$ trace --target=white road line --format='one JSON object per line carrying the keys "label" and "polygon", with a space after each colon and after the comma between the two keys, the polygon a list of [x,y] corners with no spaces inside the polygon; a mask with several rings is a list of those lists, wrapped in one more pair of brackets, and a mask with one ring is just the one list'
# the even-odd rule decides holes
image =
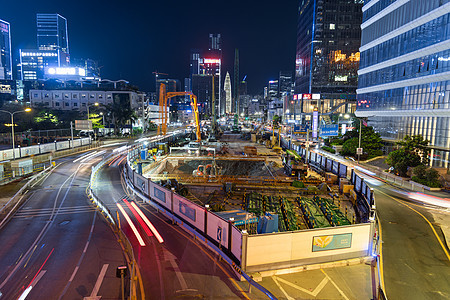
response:
{"label": "white road line", "polygon": [[47,270],[41,270],[41,271],[36,278],[32,281],[30,285],[32,286],[36,286],[36,285],[41,278],[45,275],[46,271]]}
{"label": "white road line", "polygon": [[295,298],[289,296],[286,291],[282,288],[277,279],[275,276],[272,276],[272,278],[278,287],[283,293],[288,300],[295,300]]}
{"label": "white road line", "polygon": [[79,268],[79,266],[76,266],[76,267],[73,272],[69,280],[69,282],[72,282]]}
{"label": "white road line", "polygon": [[97,296],[98,292],[103,280],[109,265],[110,264],[104,264],[100,272],[99,276],[92,292],[90,296],[90,297],[94,297]]}
{"label": "white road line", "polygon": [[321,270],[322,272],[335,287],[344,298],[344,299],[349,300],[349,299],[337,285],[325,272],[322,268]]}
{"label": "white road line", "polygon": [[176,257],[169,251],[167,249],[164,253],[165,260],[169,260],[170,264],[171,264],[174,271],[180,283],[182,290],[186,290],[188,287],[186,282],[178,266],[175,261]]}
{"label": "white road line", "polygon": [[84,249],[83,252],[84,254],[86,252],[89,245],[89,240],[86,244]]}

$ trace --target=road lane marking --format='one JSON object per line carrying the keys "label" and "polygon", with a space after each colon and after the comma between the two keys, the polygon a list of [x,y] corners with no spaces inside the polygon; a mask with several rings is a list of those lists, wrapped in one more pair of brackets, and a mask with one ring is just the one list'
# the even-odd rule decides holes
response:
{"label": "road lane marking", "polygon": [[335,287],[338,291],[343,297],[344,299],[349,300],[349,299],[344,293],[337,285],[322,268],[321,270],[322,272]]}
{"label": "road lane marking", "polygon": [[[66,285],[63,291],[60,295],[58,299],[62,299],[62,298],[65,294],[74,278],[78,270],[81,265],[83,258],[86,253],[87,252],[83,251],[73,272],[70,279]],[[87,250],[87,246],[90,242],[92,236],[95,223],[97,214],[94,214],[93,220],[92,223],[91,228],[86,245],[84,249]]]}
{"label": "road lane marking", "polygon": [[42,270],[35,279],[31,282],[31,286],[36,286],[40,279],[44,276],[47,271],[48,270]]}
{"label": "road lane marking", "polygon": [[435,236],[444,252],[448,260],[450,261],[450,255],[443,243],[439,237],[436,231],[430,221],[421,213],[407,204],[402,201],[383,192],[379,190],[378,190],[380,193],[392,199],[397,202],[402,204],[418,214],[426,221],[432,230]]}
{"label": "road lane marking", "polygon": [[173,269],[180,283],[182,290],[186,290],[188,287],[188,286],[181,272],[181,271],[175,261],[176,260],[176,256],[171,253],[170,251],[166,250],[163,251],[166,262],[168,260],[172,266]]}
{"label": "road lane marking", "polygon": [[[168,226],[173,230],[178,232],[179,234],[183,236],[193,244],[197,246],[198,249],[211,259],[211,261],[216,262],[217,260],[204,249],[199,244],[195,242],[195,240],[191,238],[192,237],[183,231],[183,230],[167,225]],[[228,278],[236,288],[242,295],[244,297],[249,300],[250,300],[249,296],[247,294],[242,288],[234,279],[230,273],[219,263],[217,263],[217,265]],[[163,222],[165,222],[166,221],[156,214],[152,212],[146,207],[139,203],[142,207],[154,216],[159,219]]]}
{"label": "road lane marking", "polygon": [[295,298],[290,297],[287,293],[282,287],[279,283],[276,277],[274,276],[272,276],[272,278],[276,284],[288,300],[295,300]]}
{"label": "road lane marking", "polygon": [[36,244],[31,253],[29,257],[24,266],[25,269],[27,265],[37,247],[37,244]]}
{"label": "road lane marking", "polygon": [[309,290],[299,286],[282,278],[274,276],[272,276],[274,279],[285,284],[315,297],[319,294],[328,282],[330,280],[326,277],[324,277],[322,281],[318,284],[316,288],[312,291]]}
{"label": "road lane marking", "polygon": [[79,268],[79,266],[76,266],[69,280],[69,282],[72,282]]}
{"label": "road lane marking", "polygon": [[97,296],[99,290],[106,273],[107,270],[109,266],[109,264],[104,264],[100,272],[100,273],[90,297],[94,297]]}

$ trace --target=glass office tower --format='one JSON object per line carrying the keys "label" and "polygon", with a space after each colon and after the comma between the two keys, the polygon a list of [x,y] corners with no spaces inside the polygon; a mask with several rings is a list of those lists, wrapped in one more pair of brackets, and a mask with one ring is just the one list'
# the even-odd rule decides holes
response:
{"label": "glass office tower", "polygon": [[450,106],[449,102],[450,88],[450,0],[404,0],[390,1],[366,0],[363,9],[363,15],[360,65],[356,116],[369,118],[369,124],[375,127],[384,139],[399,140],[406,135],[422,135],[429,140],[433,148],[430,158],[433,166],[449,168],[450,130]]}
{"label": "glass office tower", "polygon": [[320,94],[320,99],[308,100],[312,97],[300,97],[301,115],[305,115],[307,121],[316,106],[322,114],[352,112],[356,103],[357,75],[360,57],[359,51],[361,34],[362,10],[362,0],[299,0],[299,6],[297,32],[297,44],[295,82],[295,94]]}
{"label": "glass office tower", "polygon": [[4,79],[11,80],[12,78],[12,66],[11,45],[11,40],[10,25],[7,21],[0,20],[0,79]]}
{"label": "glass office tower", "polygon": [[69,53],[68,35],[67,22],[66,18],[58,14],[45,14],[37,13],[37,43],[40,50],[61,50],[62,52]]}

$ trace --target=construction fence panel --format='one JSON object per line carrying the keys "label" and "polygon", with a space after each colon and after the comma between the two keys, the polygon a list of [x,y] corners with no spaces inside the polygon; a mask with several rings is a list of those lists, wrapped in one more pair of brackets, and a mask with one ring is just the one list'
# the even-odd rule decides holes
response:
{"label": "construction fence panel", "polygon": [[141,191],[144,195],[150,195],[149,190],[149,183],[148,179],[141,175],[137,174],[134,175],[134,180],[133,182],[135,187]]}
{"label": "construction fence panel", "polygon": [[327,165],[327,160],[329,160],[325,157],[322,157],[321,165],[323,170],[325,170]]}
{"label": "construction fence panel", "polygon": [[231,251],[232,253],[239,262],[242,262],[242,234],[240,230],[234,226],[232,226],[231,233]]}
{"label": "construction fence panel", "polygon": [[332,170],[333,160],[329,159],[327,159],[326,171],[329,172],[333,171]]}
{"label": "construction fence panel", "polygon": [[332,173],[336,175],[339,175],[339,162],[333,160],[332,163]]}
{"label": "construction fence panel", "polygon": [[205,220],[205,208],[202,207],[177,194],[173,193],[173,213],[180,217],[188,223],[202,232],[204,232]]}
{"label": "construction fence panel", "polygon": [[347,178],[347,171],[348,167],[344,164],[341,163],[339,167],[339,177]]}
{"label": "construction fence panel", "polygon": [[47,153],[53,151],[55,151],[56,147],[55,149],[55,143],[49,143],[45,144],[42,144],[40,145],[41,153]]}
{"label": "construction fence panel", "polygon": [[[171,195],[171,191],[165,188],[164,188],[157,184],[153,182],[149,181],[150,196],[152,199],[154,201],[165,207],[170,211],[172,211]],[[137,175],[136,173],[135,176]]]}
{"label": "construction fence panel", "polygon": [[207,212],[207,235],[212,239],[223,246],[227,248],[228,246],[228,222],[224,220],[216,215],[210,212]]}
{"label": "construction fence panel", "polygon": [[362,257],[369,255],[371,239],[371,223],[353,225],[330,228],[324,228],[292,232],[269,234],[262,234],[249,236],[247,240],[246,267],[246,272],[260,271],[292,267],[314,263],[323,263],[347,259]]}
{"label": "construction fence panel", "polygon": [[81,140],[79,139],[74,139],[73,142],[73,147],[77,147],[81,146]]}
{"label": "construction fence panel", "polygon": [[312,152],[311,151],[310,159],[312,162],[316,162],[316,153]]}
{"label": "construction fence panel", "polygon": [[21,153],[20,156],[21,157],[25,157],[27,156],[39,154],[39,146],[31,146],[27,147],[19,148]]}
{"label": "construction fence panel", "polygon": [[363,179],[357,175],[355,177],[355,184],[354,182],[355,187],[355,191],[361,193],[362,187],[362,185]]}
{"label": "construction fence panel", "polygon": [[323,157],[322,155],[318,154],[317,154],[316,158],[316,162],[318,165],[322,165],[321,164]]}
{"label": "construction fence panel", "polygon": [[59,150],[69,149],[70,148],[70,144],[69,141],[61,141],[56,143],[56,149]]}

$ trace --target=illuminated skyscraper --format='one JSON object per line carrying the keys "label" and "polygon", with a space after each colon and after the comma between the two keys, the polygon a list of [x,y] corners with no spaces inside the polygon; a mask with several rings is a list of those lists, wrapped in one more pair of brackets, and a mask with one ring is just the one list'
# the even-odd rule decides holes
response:
{"label": "illuminated skyscraper", "polygon": [[318,108],[321,114],[344,112],[353,112],[356,103],[357,73],[360,57],[359,48],[361,40],[361,29],[363,0],[312,0],[308,1],[300,0],[297,28],[297,45],[295,83],[295,93],[300,94],[320,94],[320,99],[308,100],[312,96],[305,96],[307,101],[301,100],[301,116],[310,119],[314,108]]}
{"label": "illuminated skyscraper", "polygon": [[64,17],[58,14],[44,14],[38,13],[36,18],[37,30],[37,45],[39,49],[44,50],[60,50],[65,53],[69,54],[68,34],[67,21]]}
{"label": "illuminated skyscraper", "polygon": [[395,141],[403,139],[407,135],[421,135],[430,141],[430,161],[433,166],[450,169],[450,72],[450,30],[449,1],[425,1],[421,0],[399,1],[366,1],[362,9],[363,13],[361,48],[361,60],[359,72],[358,101],[356,113],[357,117],[367,117],[369,125],[374,126],[383,139]]}
{"label": "illuminated skyscraper", "polygon": [[12,65],[11,46],[11,42],[10,25],[7,21],[0,20],[0,79],[7,79],[12,80]]}
{"label": "illuminated skyscraper", "polygon": [[231,84],[231,79],[229,74],[227,71],[224,84],[224,89],[225,93],[226,103],[225,111],[227,114],[233,112],[232,109],[232,103]]}
{"label": "illuminated skyscraper", "polygon": [[67,19],[58,14],[37,14],[36,22],[37,28],[37,45],[38,49],[20,49],[19,54],[20,55],[18,68],[20,80],[35,80],[44,79],[46,70],[50,67],[64,67],[69,66],[70,62],[68,39]]}

